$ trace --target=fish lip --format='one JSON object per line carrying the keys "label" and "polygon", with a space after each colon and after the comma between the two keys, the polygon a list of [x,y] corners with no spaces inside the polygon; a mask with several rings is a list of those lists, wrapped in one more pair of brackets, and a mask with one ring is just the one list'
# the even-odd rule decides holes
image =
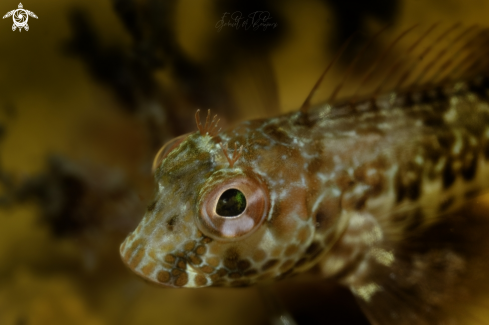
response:
{"label": "fish lip", "polygon": [[189,266],[191,268],[190,272],[195,273],[193,274],[197,275],[201,273],[199,272],[198,271],[194,266],[189,263],[187,263],[187,270]]}
{"label": "fish lip", "polygon": [[[144,280],[145,282],[149,282],[151,284],[167,288],[181,288],[171,284],[167,284],[156,281],[155,279],[150,277],[131,267],[128,263],[123,257],[121,254],[121,259],[126,268],[128,268],[131,272],[135,274]],[[170,272],[172,270],[169,270],[165,268],[166,271]]]}
{"label": "fish lip", "polygon": [[[165,288],[178,288],[176,289],[186,288],[186,286],[176,286],[172,284],[168,283],[162,283],[157,281],[153,278],[149,277],[137,270],[131,269],[130,268],[131,271],[140,277],[145,281],[150,283],[150,284]],[[196,272],[195,268],[191,267],[190,270],[187,266],[186,272],[189,273],[193,274],[194,276],[200,274],[199,272]],[[171,272],[171,270],[165,268],[164,270],[168,272]]]}
{"label": "fish lip", "polygon": [[[183,288],[180,286],[176,286],[169,283],[162,283],[155,280],[155,279],[148,276],[140,272],[140,271],[129,266],[128,262],[124,259],[121,254],[121,259],[123,263],[131,272],[135,274],[141,278],[146,282],[149,282],[150,284],[165,288]],[[185,271],[188,273],[192,273],[193,275],[197,275],[201,274],[195,267],[188,263]],[[171,269],[166,268],[165,266],[170,266],[172,265],[164,262],[159,264],[163,265],[165,271],[170,272],[171,272]]]}

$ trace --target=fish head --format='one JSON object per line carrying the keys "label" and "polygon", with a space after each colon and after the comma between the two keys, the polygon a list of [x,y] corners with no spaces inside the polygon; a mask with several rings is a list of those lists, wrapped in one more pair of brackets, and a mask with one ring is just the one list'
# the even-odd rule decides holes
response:
{"label": "fish head", "polygon": [[[253,146],[248,144],[240,158],[240,151],[236,146],[230,159],[226,147],[214,137],[197,132],[172,140],[161,149],[155,160],[155,181],[157,185],[155,198],[136,230],[126,238],[120,249],[121,256],[126,265],[141,277],[157,284],[173,287],[246,286],[258,282],[281,278],[297,272],[311,264],[312,259],[318,257],[323,248],[315,239],[316,220],[308,207],[313,205],[313,200],[308,197],[308,187],[301,175],[289,173],[290,184],[277,178],[285,178],[278,171],[277,158],[262,159],[269,148],[265,138],[255,137]],[[233,140],[243,144],[247,141],[237,135]],[[272,170],[271,174],[263,173],[267,168]],[[231,139],[223,134],[222,139]]]}

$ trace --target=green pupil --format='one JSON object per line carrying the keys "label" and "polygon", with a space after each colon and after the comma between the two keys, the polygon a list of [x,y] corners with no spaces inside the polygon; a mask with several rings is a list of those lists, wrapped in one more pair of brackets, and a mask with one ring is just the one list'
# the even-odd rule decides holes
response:
{"label": "green pupil", "polygon": [[236,189],[230,189],[223,192],[218,201],[216,209],[216,213],[221,216],[228,217],[240,215],[244,211],[246,207],[246,199],[243,193]]}

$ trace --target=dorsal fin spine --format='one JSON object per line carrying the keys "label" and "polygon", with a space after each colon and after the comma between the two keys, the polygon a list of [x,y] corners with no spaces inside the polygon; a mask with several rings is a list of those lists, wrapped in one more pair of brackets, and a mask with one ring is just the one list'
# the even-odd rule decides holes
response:
{"label": "dorsal fin spine", "polygon": [[301,113],[307,113],[311,105],[311,101],[314,95],[321,84],[324,78],[327,74],[336,61],[340,58],[342,54],[348,46],[351,41],[357,33],[353,33],[343,44],[333,59],[326,68],[323,72],[322,74],[315,84],[302,105],[300,109]]}
{"label": "dorsal fin spine", "polygon": [[343,79],[336,87],[332,93],[328,101],[328,102],[333,103],[336,98],[339,92],[348,79],[360,57],[362,56],[365,51],[380,34],[390,26],[388,25],[387,25],[376,33],[361,49],[355,57],[346,71]]}
{"label": "dorsal fin spine", "polygon": [[[460,70],[460,68],[466,64],[468,59],[476,56],[478,54],[472,51],[469,51],[463,55],[459,54],[450,65],[452,65],[452,68],[445,71],[445,73],[440,76],[440,82],[442,83],[448,81],[454,74],[456,72]],[[479,37],[483,36],[484,31],[480,31],[471,39],[467,41],[464,47],[459,51],[461,52],[465,49],[470,47],[477,43]]]}
{"label": "dorsal fin spine", "polygon": [[354,93],[353,93],[351,102],[352,104],[356,102],[356,98],[360,90],[371,77],[372,77],[373,73],[380,62],[385,58],[398,42],[410,32],[418,26],[420,24],[417,24],[407,29],[398,36],[377,58],[366,74]]}
{"label": "dorsal fin spine", "polygon": [[[473,57],[472,61],[468,61],[468,64],[465,64],[466,68],[465,69],[461,69],[460,73],[454,77],[452,77],[452,81],[454,79],[461,79],[465,77],[466,75],[470,75],[470,73],[479,67],[485,61],[481,59],[487,58],[488,53],[486,52],[488,51],[482,52],[484,51],[477,51],[479,52],[475,52],[469,57]],[[486,38],[485,40],[478,44],[479,46],[483,48],[489,46],[489,38]],[[485,37],[489,36],[486,32]]]}
{"label": "dorsal fin spine", "polygon": [[[415,29],[419,24],[414,25],[402,31],[380,52],[374,57],[367,69],[360,77],[358,85],[349,100],[341,102],[352,109],[356,109],[357,98],[365,87],[369,88],[367,100],[371,105],[376,106],[376,98],[384,91],[394,91],[408,94],[413,91],[422,91],[429,86],[443,86],[447,81],[462,80],[459,76],[468,77],[475,77],[476,70],[484,69],[484,72],[489,72],[489,29],[484,29],[475,24],[468,26],[464,26],[458,21],[433,34],[439,23],[437,22],[428,27],[422,34],[411,41],[407,44],[403,41],[406,50],[395,56],[391,55],[408,33]],[[353,73],[358,72],[357,66],[375,39],[389,26],[385,26],[366,41],[347,66],[341,79],[334,88],[329,98],[326,102],[333,106],[341,91]],[[342,46],[323,72],[301,107],[301,113],[307,113],[311,105],[311,100],[328,73],[344,52],[355,34],[353,34]],[[381,63],[390,61],[390,65],[384,69],[380,68]],[[374,78],[379,81],[377,85],[369,86]],[[359,110],[365,110],[365,106],[361,106]],[[432,35],[428,41],[427,36]],[[399,67],[405,67],[402,71]],[[307,118],[307,114],[303,115]]]}
{"label": "dorsal fin spine", "polygon": [[[380,94],[388,80],[390,79],[393,74],[401,65],[405,57],[401,57],[391,66],[383,80],[382,80],[374,91],[372,97],[374,98],[378,96]],[[437,27],[439,23],[435,23],[429,27],[424,34],[421,35],[408,49],[405,54],[405,56],[406,56],[416,49],[427,36]]]}
{"label": "dorsal fin spine", "polygon": [[471,33],[473,29],[477,30],[477,24],[475,24],[467,28],[465,33],[459,37],[460,40],[468,38],[469,40],[458,47],[458,49],[443,62],[435,73],[432,79],[431,78],[431,83],[439,83],[444,78],[442,78],[447,71],[449,71],[448,69],[455,61],[460,55],[463,50],[467,48],[468,44],[473,41],[473,35],[470,37],[464,35]]}
{"label": "dorsal fin spine", "polygon": [[438,52],[435,56],[426,66],[422,73],[418,77],[418,78],[413,84],[414,87],[424,84],[430,84],[433,80],[434,76],[425,81],[425,77],[433,70],[437,63],[441,62],[441,61],[448,51],[448,50],[452,49],[455,44],[463,37],[467,34],[471,27],[464,30],[443,48]]}
{"label": "dorsal fin spine", "polygon": [[395,89],[401,89],[404,87],[404,83],[406,82],[413,71],[415,71],[423,59],[433,48],[436,45],[442,40],[446,37],[447,33],[448,34],[455,29],[459,27],[460,23],[456,23],[444,31],[441,35],[439,35],[437,39],[431,44],[418,56],[418,60],[414,63],[414,67],[409,68],[405,72],[398,81],[398,82],[394,88]]}
{"label": "dorsal fin spine", "polygon": [[[442,80],[442,82],[446,82],[461,79],[466,72],[470,70],[478,61],[482,57],[488,54],[482,51],[469,51],[451,71]],[[473,43],[483,48],[489,43],[488,30],[484,30],[473,39]],[[481,36],[482,40],[479,39]]]}

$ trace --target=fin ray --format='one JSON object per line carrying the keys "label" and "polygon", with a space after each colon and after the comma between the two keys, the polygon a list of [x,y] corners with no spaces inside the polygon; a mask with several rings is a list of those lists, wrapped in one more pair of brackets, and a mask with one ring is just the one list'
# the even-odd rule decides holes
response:
{"label": "fin ray", "polygon": [[[342,75],[333,87],[329,98],[314,108],[332,110],[327,114],[337,115],[374,109],[389,103],[384,100],[393,94],[400,100],[410,100],[412,94],[417,94],[443,87],[453,85],[459,81],[466,81],[470,82],[480,77],[489,77],[489,28],[476,25],[464,26],[460,21],[440,28],[441,23],[435,23],[425,28],[419,28],[419,34],[412,32],[418,25],[403,29],[399,33],[395,33],[393,38],[383,35],[382,40],[391,39],[381,51],[372,55],[370,46],[388,27],[381,29],[360,47],[358,53],[344,68],[340,69]],[[325,77],[333,68],[334,64],[339,64],[341,53],[346,48],[342,48],[336,54],[313,87],[301,108],[302,113],[310,112],[311,101]]]}
{"label": "fin ray", "polygon": [[[442,324],[458,325],[473,324],[489,324],[489,309],[486,302],[489,295],[489,285],[486,272],[489,268],[489,240],[485,234],[489,229],[489,219],[485,214],[489,203],[484,201],[481,205],[475,201],[452,213],[440,216],[437,222],[426,228],[414,230],[410,235],[403,238],[396,237],[394,231],[384,233],[384,239],[371,249],[381,249],[391,252],[395,258],[391,265],[383,265],[376,261],[372,253],[367,253],[361,273],[352,276],[348,276],[345,281],[357,298],[358,302],[373,324],[385,325],[390,324],[417,324],[421,325]],[[386,221],[382,228],[394,227]]]}

